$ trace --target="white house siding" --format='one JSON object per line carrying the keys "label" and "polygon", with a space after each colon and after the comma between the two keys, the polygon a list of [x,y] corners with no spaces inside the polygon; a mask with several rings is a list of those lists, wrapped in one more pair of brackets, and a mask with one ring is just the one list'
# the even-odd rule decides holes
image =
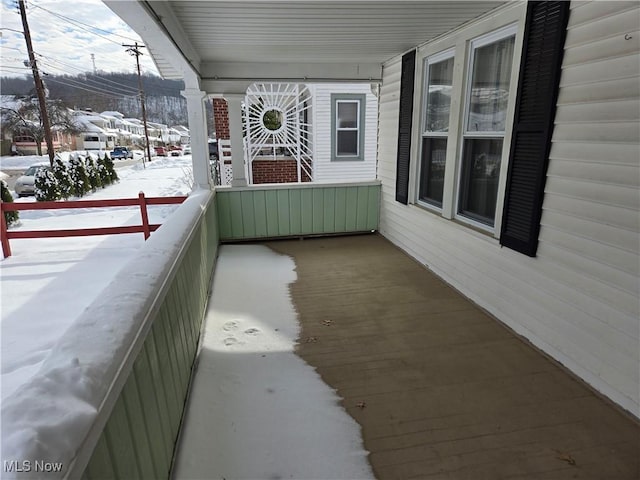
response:
{"label": "white house siding", "polygon": [[[376,132],[378,105],[376,96],[372,92],[370,84],[315,84],[310,86],[314,100],[313,111],[314,148],[314,182],[334,182],[372,180],[376,178]],[[366,94],[364,161],[331,161],[331,94],[343,94]]]}
{"label": "white house siding", "polygon": [[[537,258],[531,258],[499,245],[496,239],[414,205],[405,206],[395,201],[395,179],[400,79],[400,57],[388,62],[384,67],[379,119],[379,176],[382,182],[381,233],[510,327],[626,409],[640,417],[639,402],[639,287],[640,151],[639,4],[635,2],[573,2],[571,10],[544,202]],[[413,144],[420,140],[414,127]]]}

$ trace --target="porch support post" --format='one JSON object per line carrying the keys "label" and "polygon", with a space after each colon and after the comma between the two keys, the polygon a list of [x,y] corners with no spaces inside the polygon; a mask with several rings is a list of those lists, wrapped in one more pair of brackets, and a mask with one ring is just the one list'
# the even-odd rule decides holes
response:
{"label": "porch support post", "polygon": [[207,125],[204,104],[206,93],[198,89],[190,88],[181,91],[181,95],[187,100],[187,104],[189,128],[192,156],[194,187],[211,189],[211,177],[209,163]]}
{"label": "porch support post", "polygon": [[237,94],[224,94],[224,97],[227,101],[228,106],[229,124],[230,137],[232,161],[232,171],[233,175],[232,182],[232,186],[247,186],[247,181],[245,168],[245,164],[242,129],[242,117],[241,106],[245,96],[244,94]]}

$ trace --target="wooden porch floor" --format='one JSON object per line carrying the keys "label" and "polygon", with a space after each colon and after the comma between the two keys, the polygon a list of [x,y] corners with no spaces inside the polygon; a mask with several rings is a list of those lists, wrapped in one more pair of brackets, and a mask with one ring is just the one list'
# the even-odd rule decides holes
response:
{"label": "wooden porch floor", "polygon": [[298,352],[344,400],[345,409],[362,425],[364,441],[376,476],[381,479],[439,478],[444,479],[640,479],[640,424],[598,396],[579,381],[380,236],[379,235],[269,242],[266,246],[295,258],[298,279],[290,290],[303,327]]}

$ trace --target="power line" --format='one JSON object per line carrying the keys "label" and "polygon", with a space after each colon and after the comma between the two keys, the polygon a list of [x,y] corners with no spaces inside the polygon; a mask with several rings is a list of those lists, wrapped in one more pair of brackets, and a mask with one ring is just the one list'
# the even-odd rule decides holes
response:
{"label": "power line", "polygon": [[[116,99],[125,98],[127,97],[132,98],[136,95],[127,95],[115,94],[112,92],[95,87],[91,88],[91,86],[84,85],[81,83],[73,80],[69,78],[62,80],[50,76],[47,80],[48,82],[52,82],[76,88],[100,95],[102,96],[109,97]],[[50,75],[44,72],[46,75]]]}
{"label": "power line", "polygon": [[[90,87],[107,90],[111,93],[120,94],[127,96],[136,96],[138,92],[135,88],[128,87],[125,85],[119,84],[116,82],[109,82],[116,84],[114,86],[95,80],[86,77],[83,79],[77,78],[71,78],[71,80]],[[67,73],[65,69],[46,61],[40,62],[52,69]],[[86,75],[83,71],[82,73]]]}
{"label": "power line", "polygon": [[[128,37],[114,33],[80,21],[50,10],[46,8],[36,4],[34,4],[34,8],[35,7],[51,14],[59,18],[73,23],[80,28],[91,33],[106,39],[116,44],[120,45],[120,42],[115,41],[105,36],[99,34],[95,32],[95,31],[99,31],[113,36],[113,35],[124,39],[136,42],[138,40]],[[94,31],[86,30],[85,28],[79,26],[88,27]]]}

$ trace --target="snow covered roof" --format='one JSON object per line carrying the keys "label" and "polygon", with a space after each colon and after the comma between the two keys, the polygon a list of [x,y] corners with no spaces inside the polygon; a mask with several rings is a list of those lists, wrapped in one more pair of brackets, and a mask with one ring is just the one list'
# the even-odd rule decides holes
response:
{"label": "snow covered roof", "polygon": [[117,111],[105,111],[100,113],[102,116],[114,118],[122,120],[124,117],[125,116],[121,113]]}
{"label": "snow covered roof", "polygon": [[13,95],[0,95],[0,107],[9,109],[16,110],[22,106],[25,102],[21,99]]}

